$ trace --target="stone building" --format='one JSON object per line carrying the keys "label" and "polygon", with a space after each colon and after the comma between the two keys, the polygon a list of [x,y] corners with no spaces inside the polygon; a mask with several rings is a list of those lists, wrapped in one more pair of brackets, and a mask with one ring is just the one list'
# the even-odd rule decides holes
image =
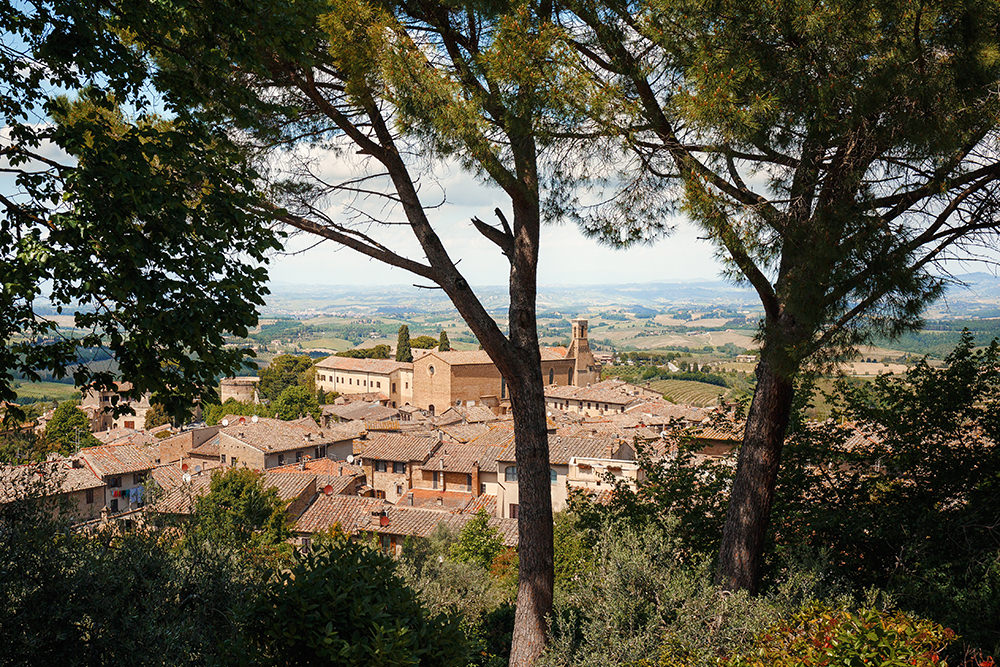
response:
{"label": "stone building", "polygon": [[[223,420],[223,426],[218,435],[217,451],[222,466],[247,467],[258,470],[265,470],[305,460],[326,458],[343,459],[352,453],[355,428],[349,424],[343,429],[337,428],[323,429],[310,417],[289,421],[266,418],[229,416]],[[192,455],[196,455],[199,448],[192,450]],[[202,447],[213,442],[209,440]]]}
{"label": "stone building", "polygon": [[360,455],[365,475],[376,496],[394,503],[414,486],[415,477],[419,477],[419,470],[432,454],[439,443],[438,438],[433,437],[392,433],[379,433],[364,441],[358,441],[356,454]]}
{"label": "stone building", "polygon": [[[85,392],[79,407],[88,414],[92,432],[100,432],[119,428],[140,430],[144,429],[146,413],[150,408],[150,395],[147,391],[139,400],[126,399],[122,394],[132,389],[131,383],[123,382],[116,384],[116,391],[103,391],[95,389],[90,389]],[[112,409],[119,406],[127,406],[131,408],[134,414],[123,414],[116,416],[112,413]]]}
{"label": "stone building", "polygon": [[326,392],[337,392],[341,394],[376,394],[392,408],[412,403],[413,399],[413,363],[382,359],[358,359],[345,357],[331,356],[317,363],[315,380],[317,389],[321,389]]}
{"label": "stone building", "polygon": [[260,378],[256,376],[247,376],[245,377],[237,377],[223,378],[220,382],[220,402],[223,403],[230,399],[245,403],[256,404],[260,403],[258,391]]}

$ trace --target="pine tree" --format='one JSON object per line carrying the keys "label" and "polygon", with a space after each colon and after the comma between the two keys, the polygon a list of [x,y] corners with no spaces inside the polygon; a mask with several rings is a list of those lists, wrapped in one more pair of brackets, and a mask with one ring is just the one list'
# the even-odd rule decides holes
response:
{"label": "pine tree", "polygon": [[401,362],[412,362],[413,359],[410,342],[410,336],[408,326],[404,324],[400,326],[398,334],[396,356],[396,361]]}
{"label": "pine tree", "polygon": [[450,342],[447,335],[446,331],[442,330],[440,336],[438,348],[439,351],[450,351],[451,349]]}

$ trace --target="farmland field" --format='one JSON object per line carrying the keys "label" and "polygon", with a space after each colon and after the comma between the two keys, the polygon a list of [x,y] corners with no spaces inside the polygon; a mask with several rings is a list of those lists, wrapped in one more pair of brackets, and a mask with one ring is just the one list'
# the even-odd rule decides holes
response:
{"label": "farmland field", "polygon": [[81,398],[80,391],[74,385],[54,382],[39,382],[35,383],[25,382],[17,385],[15,389],[18,399],[32,399],[62,401]]}
{"label": "farmland field", "polygon": [[649,387],[663,394],[669,400],[673,402],[704,407],[718,404],[719,396],[729,397],[731,389],[712,384],[689,380],[680,380],[670,379],[668,380],[657,380],[650,382]]}

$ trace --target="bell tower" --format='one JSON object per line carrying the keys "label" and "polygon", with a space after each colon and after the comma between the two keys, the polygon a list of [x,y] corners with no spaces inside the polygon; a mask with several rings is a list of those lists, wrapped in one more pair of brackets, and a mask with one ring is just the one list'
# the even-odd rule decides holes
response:
{"label": "bell tower", "polygon": [[567,356],[575,360],[572,385],[583,386],[600,381],[600,366],[597,362],[589,346],[588,333],[588,320],[579,318],[571,320],[572,330],[572,341]]}

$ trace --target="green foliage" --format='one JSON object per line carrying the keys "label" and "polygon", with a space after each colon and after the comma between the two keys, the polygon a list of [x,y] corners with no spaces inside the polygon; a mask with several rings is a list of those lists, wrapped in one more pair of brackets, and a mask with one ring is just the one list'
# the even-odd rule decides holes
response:
{"label": "green foliage", "polygon": [[61,453],[65,455],[72,454],[81,448],[101,444],[91,433],[89,421],[86,415],[77,405],[76,401],[68,401],[60,404],[55,410],[52,418],[46,426],[45,435],[46,440]]}
{"label": "green foliage", "polygon": [[823,665],[870,665],[874,667],[923,667],[948,666],[941,658],[942,651],[956,639],[954,632],[936,623],[898,612],[892,613],[870,608],[853,611],[813,605],[768,630],[757,639],[754,647],[745,653],[726,660],[723,664],[733,667],[815,667]]}
{"label": "green foliage", "polygon": [[440,341],[438,347],[438,351],[450,351],[451,349],[450,342],[446,331],[442,330],[440,334]]}
{"label": "green foliage", "polygon": [[275,549],[288,547],[283,543],[290,535],[284,502],[279,498],[275,487],[265,487],[262,473],[246,468],[231,468],[213,472],[209,492],[197,498],[195,505],[195,527],[193,531],[193,539],[220,543],[230,540],[242,546]]}
{"label": "green foliage", "polygon": [[554,513],[554,549],[553,558],[556,586],[576,580],[589,566],[590,551],[586,544],[583,531],[580,529],[578,516],[566,511]]}
{"label": "green foliage", "polygon": [[174,541],[166,535],[143,531],[105,531],[94,534],[73,533],[41,507],[24,502],[0,505],[0,577],[0,632],[4,637],[3,663],[8,664],[131,664],[144,659],[165,664],[220,664],[232,662],[234,654],[243,654],[244,629],[249,613],[272,570],[245,557],[245,552],[226,543]]}
{"label": "green foliage", "polygon": [[411,349],[411,341],[408,326],[404,324],[400,326],[398,333],[396,353],[396,361],[403,362],[412,362],[413,360]]}
{"label": "green foliage", "polygon": [[159,403],[155,403],[150,406],[145,415],[144,428],[147,430],[166,424],[170,423],[170,418],[163,406]]}
{"label": "green foliage", "polygon": [[0,463],[16,465],[44,461],[50,453],[59,453],[59,444],[51,442],[31,428],[14,427],[0,430]]}
{"label": "green foliage", "polygon": [[393,560],[375,549],[338,537],[317,537],[309,551],[297,554],[292,563],[268,588],[256,612],[257,635],[263,660],[297,664],[321,663],[351,665],[371,664],[386,665],[466,665],[469,658],[468,646],[457,621],[443,614],[431,614],[421,603],[417,594],[398,576]]}
{"label": "green foliage", "polygon": [[260,383],[258,387],[258,393],[262,399],[276,400],[286,388],[293,386],[304,386],[314,391],[314,377],[313,358],[306,356],[285,355],[276,356],[269,365],[260,371]]}
{"label": "green foliage", "polygon": [[483,568],[489,568],[503,549],[503,542],[498,529],[489,525],[489,516],[483,509],[479,509],[475,515],[466,523],[459,535],[457,540],[451,547],[451,557],[459,562],[472,562]]}
{"label": "green foliage", "polygon": [[439,347],[439,341],[431,336],[423,335],[410,339],[410,348],[431,349]]}
{"label": "green foliage", "polygon": [[310,415],[318,424],[321,419],[321,411],[319,405],[318,397],[305,386],[290,386],[285,388],[272,405],[275,415],[278,419],[291,420]]}
{"label": "green foliage", "polygon": [[390,355],[391,349],[389,345],[379,344],[369,348],[364,348],[347,350],[336,353],[337,357],[357,358],[388,359]]}

